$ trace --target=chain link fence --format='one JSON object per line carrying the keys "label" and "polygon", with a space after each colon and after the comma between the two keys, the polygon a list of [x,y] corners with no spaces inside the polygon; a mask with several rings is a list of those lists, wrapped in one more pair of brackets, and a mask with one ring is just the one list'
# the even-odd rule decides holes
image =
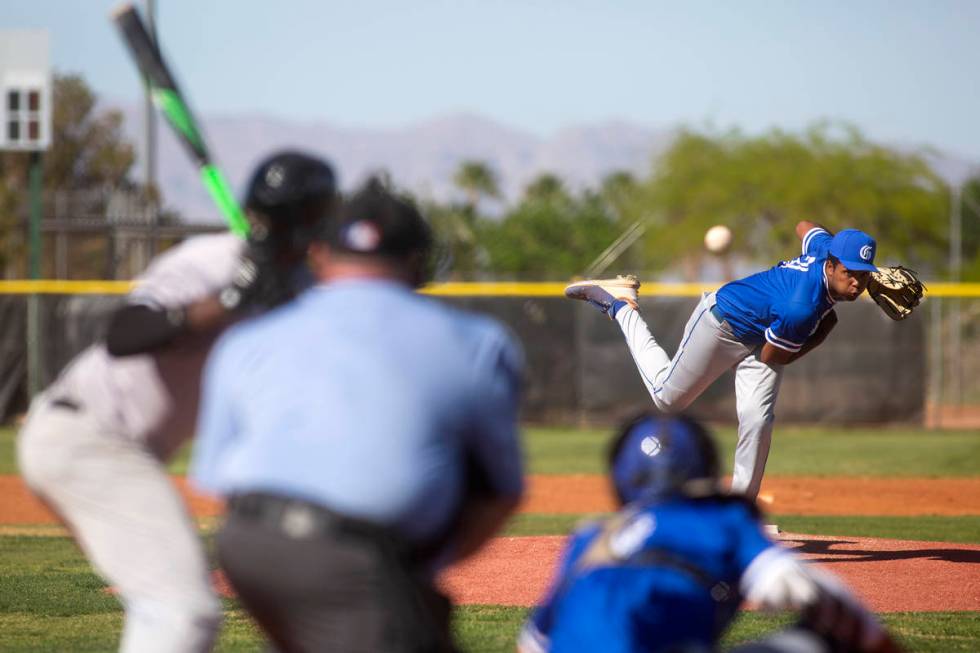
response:
{"label": "chain link fence", "polygon": [[[49,191],[44,194],[42,202],[41,238],[42,264],[41,277],[48,279],[131,279],[140,273],[155,255],[190,235],[226,230],[222,223],[182,223],[172,214],[163,212],[141,192],[117,189],[92,189],[94,190]],[[27,278],[27,254],[31,245],[29,235],[26,203],[16,209],[14,220],[17,228],[11,230],[4,243],[3,270],[6,279]]]}
{"label": "chain link fence", "polygon": [[[922,424],[938,428],[980,427],[980,334],[976,325],[980,316],[980,293],[971,291],[956,297],[956,286],[946,285],[944,292],[929,297],[908,321],[892,323],[869,300],[839,309],[840,325],[824,346],[788,368],[777,408],[781,422],[820,422],[840,424],[860,422]],[[609,423],[650,403],[617,327],[589,307],[560,298],[560,284],[545,293],[495,295],[485,286],[442,293],[444,301],[490,314],[507,323],[522,342],[529,362],[525,414],[529,421],[557,424]],[[131,279],[144,269],[153,256],[188,235],[224,230],[221,224],[181,224],[159,214],[144,196],[124,190],[48,192],[44,199],[42,230],[44,258],[43,276],[49,279]],[[100,337],[108,312],[121,300],[115,295],[4,294],[2,289],[18,282],[0,282],[0,417],[7,418],[24,409],[28,394],[50,382],[74,354]],[[672,353],[698,297],[693,291],[641,298],[644,314],[658,340]],[[712,420],[733,421],[735,416],[732,374],[726,374],[691,407],[694,413]],[[21,255],[7,257],[7,278],[24,278],[26,269],[26,214],[16,242],[6,248]]]}
{"label": "chain link fence", "polygon": [[[980,335],[974,327],[980,308],[980,298],[935,297],[927,300],[908,321],[892,322],[872,302],[863,300],[839,309],[840,325],[823,346],[787,368],[777,407],[780,423],[856,424],[860,423],[924,425],[940,428],[980,428],[980,390],[975,381],[980,370]],[[573,425],[608,424],[651,404],[617,326],[589,306],[554,296],[499,296],[479,294],[463,289],[443,294],[438,300],[495,316],[509,326],[523,344],[528,363],[524,416],[529,422]],[[0,413],[5,419],[25,409],[28,388],[45,386],[76,353],[102,336],[108,314],[122,300],[119,295],[0,294],[0,371]],[[698,297],[649,296],[641,298],[642,311],[655,336],[672,353]],[[692,413],[709,420],[731,423],[735,420],[733,373],[726,373],[692,407]],[[27,341],[33,330],[39,342],[39,359],[33,371],[28,368]],[[28,328],[30,302],[37,302],[36,322]]]}
{"label": "chain link fence", "polygon": [[929,342],[927,411],[925,417],[925,424],[937,428],[980,428],[980,364],[980,297],[944,297],[929,299],[918,311],[929,322],[928,333]]}

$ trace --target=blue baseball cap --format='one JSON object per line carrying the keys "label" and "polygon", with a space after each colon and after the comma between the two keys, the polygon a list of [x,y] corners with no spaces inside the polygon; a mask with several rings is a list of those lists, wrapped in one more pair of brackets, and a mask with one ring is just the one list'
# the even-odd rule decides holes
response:
{"label": "blue baseball cap", "polygon": [[834,235],[829,248],[829,253],[838,259],[848,270],[861,271],[878,271],[873,263],[876,251],[876,241],[869,235],[859,230],[853,229],[845,229]]}

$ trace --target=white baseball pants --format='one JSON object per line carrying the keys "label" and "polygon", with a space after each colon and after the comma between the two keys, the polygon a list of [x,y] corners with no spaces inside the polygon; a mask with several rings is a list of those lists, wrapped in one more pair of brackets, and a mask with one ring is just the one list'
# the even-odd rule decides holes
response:
{"label": "white baseball pants", "polygon": [[42,395],[35,401],[27,421],[18,438],[19,469],[29,486],[59,514],[98,573],[117,590],[125,609],[125,623],[119,650],[128,653],[199,653],[211,650],[220,626],[222,607],[212,590],[206,558],[195,525],[161,463],[142,446],[116,433],[106,433],[81,409],[77,411],[51,405]]}
{"label": "white baseball pants", "polygon": [[732,490],[754,498],[758,494],[770,447],[774,417],[774,409],[782,374],[782,366],[768,366],[758,359],[761,347],[752,348],[735,339],[726,323],[720,323],[710,311],[715,302],[714,292],[704,296],[687,323],[680,345],[672,360],[656,341],[638,312],[627,305],[617,312],[616,317],[641,376],[657,408],[666,413],[682,412],[713,382],[728,369],[734,368],[737,412],[739,424],[732,485]]}

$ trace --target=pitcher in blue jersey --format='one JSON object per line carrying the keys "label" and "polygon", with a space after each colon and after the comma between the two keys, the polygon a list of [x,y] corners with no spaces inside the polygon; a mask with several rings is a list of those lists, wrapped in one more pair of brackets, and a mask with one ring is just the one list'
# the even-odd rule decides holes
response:
{"label": "pitcher in blue jersey", "polygon": [[834,235],[819,225],[802,220],[795,229],[802,242],[802,254],[762,272],[726,284],[715,293],[706,294],[690,318],[673,360],[653,337],[639,313],[635,295],[639,284],[634,277],[579,282],[566,287],[566,297],[589,301],[619,323],[642,378],[657,408],[667,413],[683,410],[725,371],[734,367],[739,431],[731,490],[754,498],[759,490],[771,442],[775,404],[784,367],[821,344],[837,323],[836,302],[855,300],[867,287],[874,264],[876,241],[864,232],[848,228]]}
{"label": "pitcher in blue jersey", "polygon": [[895,652],[897,648],[880,625],[833,576],[803,563],[797,556],[765,537],[755,503],[743,496],[722,493],[719,488],[717,454],[709,433],[694,420],[644,413],[626,424],[610,449],[610,475],[616,495],[624,508],[610,518],[583,526],[570,537],[556,578],[544,601],[532,613],[519,635],[518,653],[556,653],[596,651],[607,653],[706,653],[716,650],[717,642],[734,617],[743,597],[765,609],[800,610],[800,624],[737,650],[741,652],[826,653],[833,651]]}

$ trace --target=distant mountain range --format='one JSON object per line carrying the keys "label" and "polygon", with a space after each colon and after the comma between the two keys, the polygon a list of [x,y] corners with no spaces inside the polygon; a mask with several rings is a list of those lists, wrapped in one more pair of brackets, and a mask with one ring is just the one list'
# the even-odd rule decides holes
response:
{"label": "distant mountain range", "polygon": [[[261,115],[203,116],[207,138],[236,191],[240,193],[247,182],[246,177],[259,158],[278,148],[295,147],[319,153],[336,164],[344,189],[352,188],[372,171],[386,170],[396,182],[421,195],[444,201],[458,196],[451,179],[461,160],[474,159],[488,162],[497,172],[506,201],[516,198],[529,181],[543,172],[555,173],[573,187],[596,186],[610,171],[627,170],[641,176],[649,171],[653,159],[668,147],[675,132],[672,128],[653,128],[620,121],[573,126],[558,131],[546,139],[478,115],[460,113],[389,129],[343,128],[324,122],[291,121]],[[182,148],[162,119],[158,119],[158,177],[167,206],[179,210],[186,220],[196,223],[220,220]],[[942,177],[955,181],[965,178],[978,162],[937,151],[929,156],[931,165]],[[139,144],[142,137],[141,110],[131,106],[124,108],[126,134]]]}

